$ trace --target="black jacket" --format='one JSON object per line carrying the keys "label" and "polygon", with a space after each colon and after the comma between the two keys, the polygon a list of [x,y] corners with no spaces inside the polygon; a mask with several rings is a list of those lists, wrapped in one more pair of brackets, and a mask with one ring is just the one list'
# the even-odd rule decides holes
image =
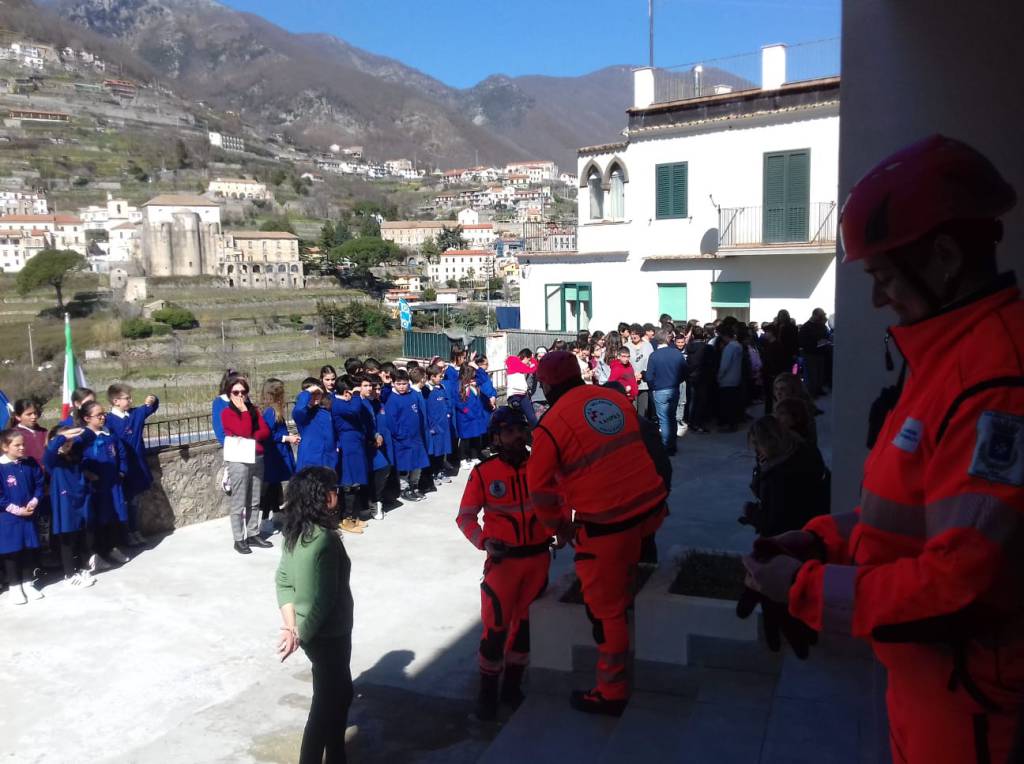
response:
{"label": "black jacket", "polygon": [[830,474],[817,447],[807,443],[801,443],[787,458],[775,463],[755,468],[751,488],[759,504],[748,515],[751,524],[760,536],[771,536],[801,528],[813,517],[830,512]]}

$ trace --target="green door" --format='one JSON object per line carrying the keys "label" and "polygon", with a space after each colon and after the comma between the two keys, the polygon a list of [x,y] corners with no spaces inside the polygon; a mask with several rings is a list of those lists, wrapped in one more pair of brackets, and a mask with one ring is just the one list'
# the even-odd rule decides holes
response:
{"label": "green door", "polygon": [[684,321],[688,320],[687,305],[687,284],[658,284],[659,314],[670,314],[674,321]]}

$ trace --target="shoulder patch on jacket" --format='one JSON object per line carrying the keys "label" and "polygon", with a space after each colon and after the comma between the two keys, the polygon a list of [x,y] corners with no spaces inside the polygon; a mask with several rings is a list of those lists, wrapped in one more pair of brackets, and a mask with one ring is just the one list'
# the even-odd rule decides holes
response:
{"label": "shoulder patch on jacket", "polygon": [[1017,486],[1024,486],[1024,417],[1003,412],[985,411],[979,418],[977,426],[977,438],[972,461],[968,471],[970,475],[995,482]]}
{"label": "shoulder patch on jacket", "polygon": [[586,403],[584,407],[584,417],[589,426],[601,435],[610,436],[621,432],[625,424],[625,417],[621,409],[612,401],[602,398],[594,398]]}

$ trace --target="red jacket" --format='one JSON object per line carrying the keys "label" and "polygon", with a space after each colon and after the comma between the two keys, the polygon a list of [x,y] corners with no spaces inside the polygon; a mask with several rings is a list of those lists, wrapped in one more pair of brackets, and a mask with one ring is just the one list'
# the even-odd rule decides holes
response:
{"label": "red jacket", "polygon": [[[972,605],[997,618],[1020,619],[1024,590],[1018,572],[1024,553],[1024,323],[1024,304],[1012,279],[1003,277],[998,288],[964,305],[912,325],[892,328],[891,333],[909,366],[905,386],[865,464],[860,506],[852,513],[815,518],[806,527],[823,539],[828,559],[808,562],[801,568],[790,594],[790,611],[810,625],[869,638],[874,628],[955,614]],[[926,664],[929,672],[949,674],[951,658],[941,650],[915,643],[874,643],[876,654],[888,667]],[[1024,630],[1017,630],[1002,661],[1005,684],[1019,687],[1024,680]]]}
{"label": "red jacket", "polygon": [[643,441],[639,419],[632,405],[618,392],[594,385],[582,385],[565,392],[545,414],[533,432],[534,442],[527,468],[530,489],[541,520],[556,531],[568,523],[570,509],[580,521],[601,524],[619,523],[650,511],[665,501],[667,490]]}
{"label": "red jacket", "polygon": [[[221,420],[225,435],[247,438],[254,438],[256,442],[256,454],[264,454],[263,441],[270,439],[271,435],[268,425],[257,410],[255,417],[251,416],[249,411],[239,412],[234,406],[229,404],[221,413]],[[257,427],[253,431],[253,419],[255,419]]]}
{"label": "red jacket", "polygon": [[616,358],[609,363],[610,372],[608,382],[617,382],[622,385],[625,389],[627,397],[632,401],[636,400],[638,393],[638,386],[633,365],[624,365]]}
{"label": "red jacket", "polygon": [[[552,533],[538,520],[527,484],[526,464],[515,467],[497,457],[491,457],[476,465],[471,473],[465,489],[456,522],[462,532],[478,548],[483,549],[485,539],[497,539],[512,547],[542,544],[550,540]],[[483,513],[483,526],[478,522],[481,509]]]}

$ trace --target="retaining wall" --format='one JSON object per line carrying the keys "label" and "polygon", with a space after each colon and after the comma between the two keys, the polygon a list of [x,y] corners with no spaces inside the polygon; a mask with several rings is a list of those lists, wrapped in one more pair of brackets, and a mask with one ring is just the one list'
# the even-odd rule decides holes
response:
{"label": "retaining wall", "polygon": [[222,448],[218,442],[163,449],[149,452],[148,461],[155,483],[142,499],[140,517],[141,531],[145,534],[162,532],[226,515],[228,511],[226,497],[219,483],[219,475],[222,464]]}

